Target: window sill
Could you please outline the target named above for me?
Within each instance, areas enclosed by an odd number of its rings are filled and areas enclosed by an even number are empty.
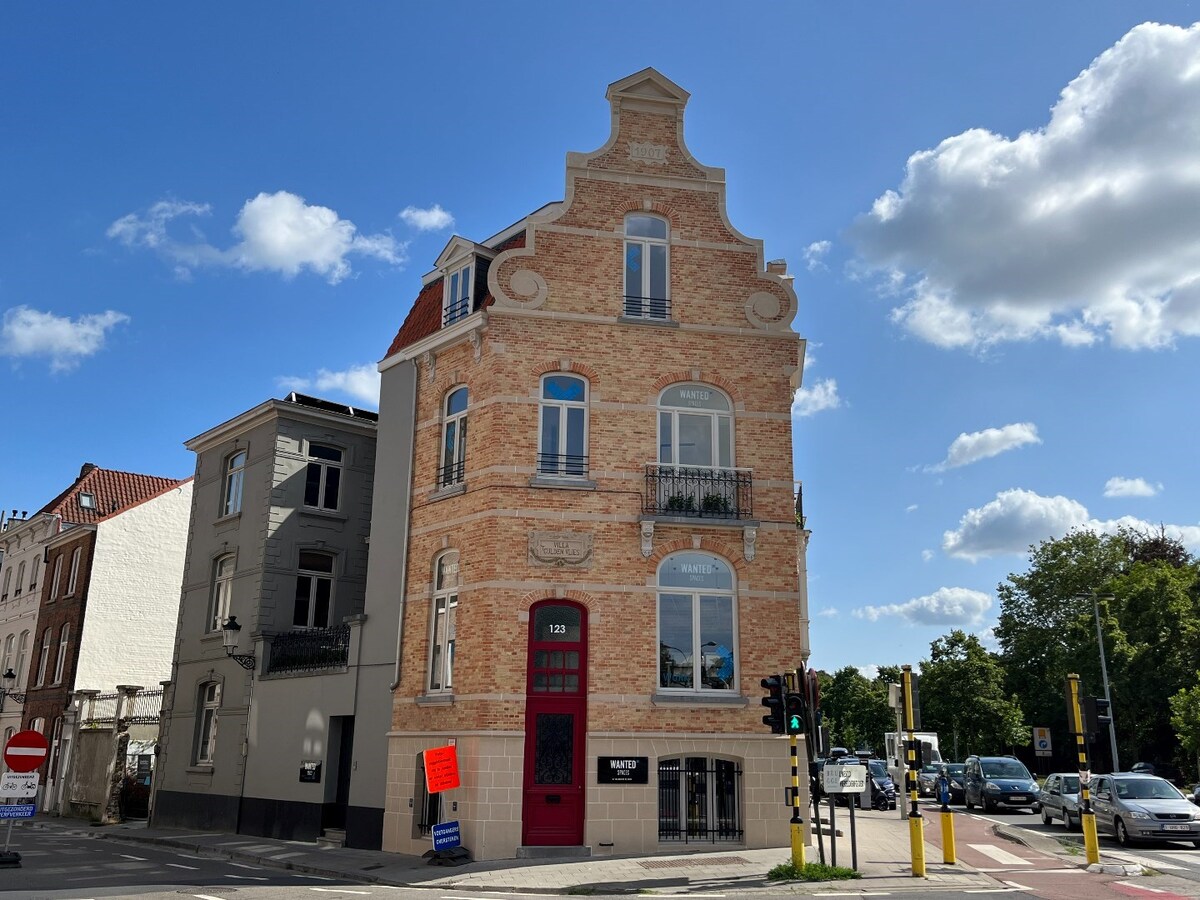
[[[645,514],[639,517],[639,521],[644,522],[648,521],[662,524],[685,525],[696,527],[747,528],[745,527],[756,528],[760,526],[760,520],[749,519],[725,518],[710,516],[677,516]]]
[[[445,692],[441,693],[429,693],[418,695],[415,699],[416,706],[448,706],[453,705],[455,701],[455,695],[451,692]]]
[[[597,482],[591,480],[559,477],[544,475],[537,475],[530,478],[529,487],[589,491],[595,491]]]
[[[429,501],[435,501],[450,497],[466,493],[466,486],[465,481],[459,483],[438,488],[429,495]]]
[[[680,325],[679,321],[664,318],[642,317],[637,317],[621,315],[617,318],[618,323],[624,324],[641,325],[648,325],[662,327],[678,328]]]
[[[237,512],[224,515],[217,518],[213,523],[215,526],[219,526],[233,523],[239,520],[241,516],[241,510]]]
[[[749,705],[749,700],[745,696],[732,692],[673,692],[669,693],[657,692],[651,695],[652,705],[677,705],[681,704],[696,705],[739,706],[744,707]]]
[[[185,771],[188,773],[192,774],[213,775],[213,766],[210,764],[199,764],[188,766]]]
[[[307,507],[301,507],[297,512],[302,516],[327,519],[331,520],[345,522],[349,520],[347,515],[336,511]]]

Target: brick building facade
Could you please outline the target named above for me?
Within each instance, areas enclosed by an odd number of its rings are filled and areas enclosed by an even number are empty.
[[[795,511],[790,404],[802,370],[803,343],[791,327],[798,303],[783,262],[765,263],[761,243],[739,234],[726,217],[724,171],[697,163],[682,141],[687,92],[649,68],[610,86],[612,136],[593,154],[568,153],[565,196],[480,244],[455,236],[440,256],[382,364],[379,460],[412,440],[411,512],[381,500],[397,488],[377,469],[368,596],[402,605],[384,825],[384,849],[422,853],[435,822],[456,819],[476,859],[532,854],[549,845],[616,854],[678,849],[683,845],[780,846],[787,844],[789,750],[761,725],[760,677],[794,668],[808,653],[808,613],[802,573],[807,536]],[[463,786],[440,796],[426,794],[422,750],[454,743]],[[415,403],[415,429],[384,429],[395,408]]]

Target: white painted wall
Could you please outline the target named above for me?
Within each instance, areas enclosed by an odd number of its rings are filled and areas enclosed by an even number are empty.
[[[173,647],[180,601],[193,483],[189,482],[99,523],[74,688],[110,691],[118,684],[140,685],[147,689],[157,689],[160,682],[170,678]]]

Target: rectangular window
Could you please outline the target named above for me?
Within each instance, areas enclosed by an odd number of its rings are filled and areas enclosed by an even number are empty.
[[[64,595],[69,597],[74,595],[76,591],[80,559],[81,555],[81,548],[77,547],[72,554],[66,594]]]
[[[13,655],[15,647],[16,634],[9,634],[6,638],[3,647],[3,652],[0,656],[0,675],[8,671],[13,664]]]
[[[214,758],[217,721],[221,697],[221,684],[214,682],[201,685],[199,696],[200,707],[197,719],[197,736],[194,763],[202,765],[211,765]]]
[[[472,286],[472,266],[468,265],[448,275],[445,282],[443,325],[448,325],[465,317],[471,312]]]
[[[35,557],[32,562],[29,586],[30,591],[36,589],[40,566],[40,557]]]
[[[244,479],[244,471],[247,459],[247,452],[243,450],[235,453],[227,458],[224,485],[224,498],[222,515],[227,516],[240,513],[242,506],[242,495]]]
[[[22,594],[24,583],[24,578],[26,566],[25,562],[21,562],[17,569],[16,582],[14,590],[14,597],[18,597]],[[6,581],[8,574],[6,571]]]
[[[51,631],[48,627],[44,632],[43,639],[40,650],[40,654],[36,684],[39,687],[45,684],[52,638]]]
[[[231,609],[231,601],[235,559],[233,555],[227,555],[218,559],[215,563],[208,629],[211,632],[219,632],[230,615]]]
[[[60,553],[55,557],[55,561],[52,579],[52,583],[48,599],[53,602],[58,596],[60,585],[62,562],[62,554]]]
[[[65,671],[65,667],[69,646],[69,638],[70,628],[69,624],[63,624],[60,633],[60,639],[53,683],[53,684],[58,685],[62,684]]]
[[[429,687],[430,691],[451,690],[453,686],[453,667],[455,643],[456,617],[458,598],[456,594],[435,598],[432,640],[431,673]]]
[[[299,555],[299,571],[297,575],[293,626],[297,628],[324,628],[329,626],[332,596],[333,557],[328,554],[311,551],[301,551]]]
[[[338,510],[343,456],[343,450],[334,447],[312,444],[309,448],[309,461],[306,472],[304,506],[328,510]]]
[[[12,573],[11,569],[6,568],[3,575],[3,587],[0,591],[0,601],[7,600],[8,598]]]

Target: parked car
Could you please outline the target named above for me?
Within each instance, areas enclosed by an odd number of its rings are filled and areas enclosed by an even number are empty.
[[[1026,767],[1014,757],[1000,756],[971,756],[965,761],[964,778],[964,796],[966,807],[969,811],[979,804],[985,812],[991,812],[999,806],[1033,809],[1038,801],[1039,788]]]
[[[1115,773],[1094,777],[1091,786],[1092,803],[1098,830],[1112,833],[1121,845],[1126,846],[1139,841],[1190,841],[1195,848],[1200,848],[1200,813],[1179,790],[1163,778],[1143,774]]]
[[[1046,777],[1039,794],[1039,799],[1042,823],[1049,825],[1056,818],[1062,820],[1065,828],[1070,831],[1081,821],[1080,816],[1079,801],[1080,783],[1078,773],[1053,773]]]
[[[917,778],[919,795],[923,797],[936,797],[938,792],[937,781],[940,776],[942,766],[935,764],[931,764],[922,767],[918,772]]]
[[[1129,770],[1131,773],[1151,775],[1160,777],[1177,785],[1182,784],[1182,774],[1176,766],[1164,763],[1138,762],[1132,765]]]
[[[877,759],[868,759],[866,763],[868,770],[868,776],[871,780],[871,806],[875,809],[896,809],[897,788],[888,772],[885,761]],[[850,764],[861,762],[852,753],[842,756],[817,759],[818,778],[822,778],[822,770],[826,764]],[[857,797],[859,795],[839,795],[835,801],[840,805],[848,805],[850,796]]]

